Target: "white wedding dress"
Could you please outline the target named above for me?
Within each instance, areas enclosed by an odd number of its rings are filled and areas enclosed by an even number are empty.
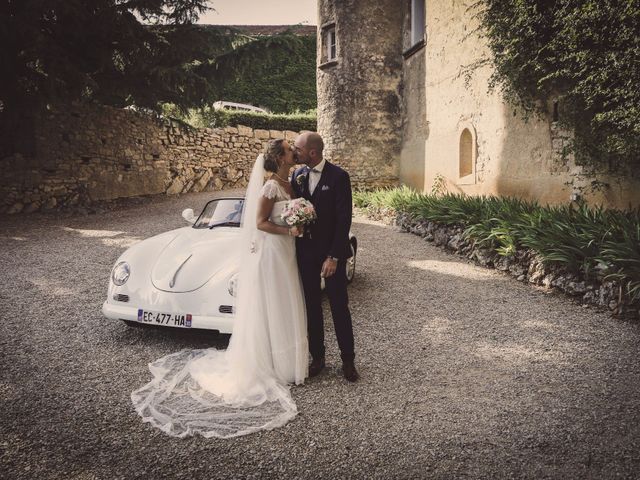
[[[298,413],[290,393],[289,384],[302,384],[307,375],[308,355],[306,313],[302,288],[296,261],[294,237],[259,232],[255,226],[259,195],[277,199],[270,217],[272,222],[284,225],[279,215],[290,196],[272,179],[261,185],[264,177],[263,162],[261,155],[256,162],[247,191],[240,244],[244,252],[239,271],[234,329],[227,349],[184,350],[159,359],[149,365],[154,380],[131,394],[134,407],[143,419],[172,436],[181,437],[198,434],[208,437],[229,438],[284,425]]]

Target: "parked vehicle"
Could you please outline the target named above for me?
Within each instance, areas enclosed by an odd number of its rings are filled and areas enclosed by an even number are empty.
[[[223,109],[230,110],[238,110],[255,112],[262,113],[269,113],[268,111],[262,108],[247,104],[233,102],[223,101],[218,101],[213,104],[213,108],[217,110]]]
[[[192,225],[153,236],[134,245],[124,252],[116,262],[110,277],[107,298],[102,307],[103,314],[110,319],[121,320],[129,324],[150,324],[168,327],[208,329],[230,334],[233,328],[235,299],[237,284],[237,273],[240,257],[238,242],[244,202],[241,196],[210,200],[196,219],[192,209],[183,210],[182,217]],[[355,236],[350,235],[353,256],[347,263],[347,277],[350,282],[355,274],[357,243]]]

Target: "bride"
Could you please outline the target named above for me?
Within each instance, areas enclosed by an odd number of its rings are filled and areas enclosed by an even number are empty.
[[[227,349],[184,350],[159,359],[149,365],[153,380],[131,394],[133,405],[143,419],[172,436],[181,437],[198,434],[208,437],[229,438],[283,425],[298,413],[289,390],[289,384],[302,384],[308,373],[308,354],[306,312],[295,252],[295,237],[302,232],[298,227],[287,227],[280,217],[283,207],[294,196],[286,176],[295,162],[293,150],[285,139],[269,142],[264,154],[259,156],[254,165],[246,195],[240,243],[241,253],[234,330]],[[264,183],[265,170],[272,173],[271,178]]]

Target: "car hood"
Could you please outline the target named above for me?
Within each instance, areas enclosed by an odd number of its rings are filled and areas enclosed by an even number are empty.
[[[162,249],[151,270],[151,281],[158,290],[176,293],[189,292],[199,289],[213,277],[219,274],[229,275],[237,269],[238,259],[237,241],[239,229],[221,227],[215,230],[190,228],[182,231]]]

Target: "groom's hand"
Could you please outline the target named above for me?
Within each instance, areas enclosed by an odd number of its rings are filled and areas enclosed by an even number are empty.
[[[322,266],[321,275],[321,277],[326,278],[330,277],[335,274],[337,267],[337,261],[333,259],[329,256],[324,262]]]

